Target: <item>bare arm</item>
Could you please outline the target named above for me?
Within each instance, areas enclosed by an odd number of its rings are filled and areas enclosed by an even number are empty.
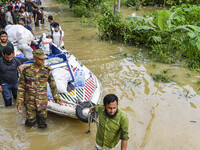
[[[34,22],[36,22],[37,18],[37,14],[36,13]]]
[[[91,113],[94,112],[94,106],[92,107],[90,107],[89,110]]]
[[[35,38],[35,35],[32,29],[31,31],[32,34]]]
[[[59,44],[59,48],[61,45],[63,40],[63,36],[61,36]]]
[[[127,148],[128,141],[126,140],[121,140],[121,150],[126,150]]]
[[[20,113],[22,113],[22,106],[17,105],[19,106],[17,106],[17,111]]]
[[[41,22],[43,23],[44,17],[44,12],[42,12],[42,18]]]
[[[23,69],[22,67],[21,64],[19,67],[18,65],[18,70],[19,70],[21,74]]]

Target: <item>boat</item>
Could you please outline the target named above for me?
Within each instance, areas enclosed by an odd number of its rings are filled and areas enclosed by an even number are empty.
[[[61,58],[64,60],[62,62],[49,64],[49,66],[51,66],[52,71],[57,68],[62,68],[68,71],[71,77],[70,83],[71,83],[74,88],[73,90],[65,92],[66,93],[59,93],[60,98],[65,101],[67,102],[65,103],[57,104],[52,98],[47,96],[48,98],[47,110],[50,112],[56,113],[56,114],[65,116],[73,118],[77,118],[86,123],[88,122],[89,107],[99,104],[102,98],[102,86],[100,82],[94,74],[85,66],[73,55],[69,54],[67,50],[59,48],[53,43],[51,45],[51,52],[47,59],[49,59],[57,57]],[[85,75],[84,77],[85,81],[85,85],[83,87],[75,87],[75,73],[75,72],[79,70],[83,70]],[[24,55],[23,54],[18,48],[17,50],[17,46],[13,46],[15,47],[15,53],[16,57],[20,57]],[[33,63],[33,61],[28,61],[23,63],[23,65],[27,65],[28,64]]]

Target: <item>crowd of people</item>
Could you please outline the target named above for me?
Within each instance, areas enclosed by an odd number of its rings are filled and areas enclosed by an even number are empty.
[[[41,0],[18,0],[14,1],[10,0],[11,1],[6,0],[5,3],[0,3],[0,30],[2,30],[4,29],[6,25],[20,24],[20,19],[23,18],[25,19],[25,24],[30,24],[33,22],[37,28],[39,25],[40,24],[44,24],[44,8],[42,7],[41,6],[39,10],[38,6],[42,5],[41,4]]]

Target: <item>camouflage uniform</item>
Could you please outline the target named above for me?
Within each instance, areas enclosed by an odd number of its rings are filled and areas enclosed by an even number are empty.
[[[30,64],[32,65],[29,65],[24,68],[19,80],[17,98],[17,106],[22,106],[23,102],[26,108],[27,118],[25,124],[28,126],[32,126],[35,124],[37,119],[38,126],[38,128],[40,124],[44,124],[46,125],[45,121],[47,117],[47,101],[48,103],[47,94],[47,82],[49,82],[51,89],[51,91],[55,101],[58,103],[60,100],[58,92],[56,86],[54,78],[53,79],[51,68],[48,66],[43,65],[38,72],[36,72],[34,64]],[[44,52],[40,50],[39,54]],[[37,52],[39,50],[36,50],[36,54]]]

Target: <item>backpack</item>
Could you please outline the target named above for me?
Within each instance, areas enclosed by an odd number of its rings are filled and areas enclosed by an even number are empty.
[[[38,12],[37,16],[38,20],[42,20],[42,15],[38,10]]]

